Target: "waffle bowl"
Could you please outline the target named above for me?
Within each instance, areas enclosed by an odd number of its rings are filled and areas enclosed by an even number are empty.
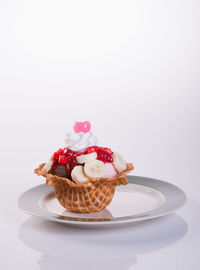
[[[53,175],[50,170],[48,173],[41,169],[44,167],[45,163],[44,163],[34,170],[37,175],[41,175],[46,178],[46,184],[54,187],[55,195],[58,200],[63,207],[72,212],[87,213],[97,212],[102,210],[109,205],[112,200],[115,190],[116,186],[120,185],[124,185],[128,184],[128,180],[126,176],[130,171],[134,169],[132,163],[127,163],[127,168],[123,172],[119,173],[113,178],[92,178],[83,183],[76,184],[69,179]]]

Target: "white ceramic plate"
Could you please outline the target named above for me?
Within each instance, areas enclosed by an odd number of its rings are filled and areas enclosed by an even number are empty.
[[[186,196],[184,192],[176,186],[166,182],[154,179],[144,177],[132,176],[128,176],[129,184],[125,186],[121,186],[117,187],[114,197],[110,205],[102,211],[95,213],[83,213],[85,214],[69,212],[60,205],[54,195],[53,188],[48,186],[45,184],[37,186],[29,190],[22,194],[19,200],[19,208],[31,215],[40,217],[49,220],[69,224],[85,226],[101,225],[118,225],[147,220],[165,215],[179,208],[185,204],[186,200]]]

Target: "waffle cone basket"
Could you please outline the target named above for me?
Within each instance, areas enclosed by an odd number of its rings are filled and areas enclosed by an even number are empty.
[[[57,176],[52,174],[51,171],[47,173],[42,169],[45,164],[44,162],[37,168],[33,171],[38,175],[46,176],[46,184],[54,187],[55,195],[58,200],[63,207],[72,212],[87,213],[97,212],[102,210],[109,205],[112,200],[115,190],[116,186],[120,185],[124,185],[128,184],[128,180],[126,174],[133,170],[133,166],[132,163],[127,163],[127,169],[122,172],[117,174],[114,178],[95,178],[89,179],[85,182],[76,184],[69,179]]]

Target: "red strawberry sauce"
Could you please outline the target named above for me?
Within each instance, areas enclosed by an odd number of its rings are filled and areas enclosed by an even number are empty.
[[[90,146],[92,147],[88,147],[85,152],[78,152],[78,153],[73,151],[68,148],[60,149],[54,153],[52,157],[54,162],[53,161],[52,169],[54,170],[56,169],[58,165],[65,165],[66,173],[69,177],[71,176],[71,172],[73,168],[77,165],[78,165],[76,158],[78,156],[95,152],[97,153],[97,159],[104,162],[104,163],[109,162],[113,162],[112,153],[113,153],[111,149],[106,147]]]

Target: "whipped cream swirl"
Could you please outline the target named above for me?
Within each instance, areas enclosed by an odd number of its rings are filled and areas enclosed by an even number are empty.
[[[66,147],[67,147],[71,150],[77,152],[84,152],[87,148],[87,147],[96,145],[97,143],[97,138],[90,132],[85,133],[83,132],[78,132],[80,133],[67,134],[65,139]]]

